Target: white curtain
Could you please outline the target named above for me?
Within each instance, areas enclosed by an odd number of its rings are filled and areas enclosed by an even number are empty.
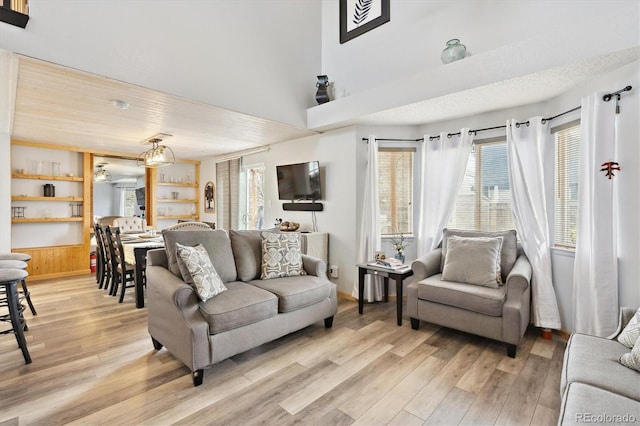
[[[596,93],[582,100],[581,117],[581,137],[579,175],[577,233],[573,286],[574,331],[599,336],[609,336],[615,329],[617,324],[618,304],[617,231],[617,183],[618,175],[609,180],[601,170],[603,162],[619,161],[616,155],[617,133],[615,115],[615,101],[604,102],[601,94]]]
[[[470,152],[472,147],[474,135],[469,133],[469,129],[463,128],[460,133],[449,138],[446,133],[441,133],[438,139],[430,141],[429,136],[425,135],[422,150],[422,185],[419,220],[417,253],[419,257],[436,248],[440,243],[442,236],[442,232],[448,222],[454,207],[458,192],[463,180]]]
[[[125,194],[127,187],[114,185],[114,194],[116,210],[116,214],[119,216],[126,216],[125,211]]]
[[[361,218],[360,238],[357,259],[358,263],[365,263],[375,258],[375,252],[381,250],[381,234],[379,220],[380,213],[379,206],[378,175],[378,143],[374,135],[370,135],[368,145],[368,155],[363,204]],[[380,301],[383,300],[383,278],[366,273],[365,278],[364,299],[368,302]],[[358,277],[356,279],[352,293],[353,297],[358,298]]]
[[[545,163],[547,150],[554,150],[548,123],[542,125],[542,117],[529,118],[529,125],[516,126],[517,120],[507,120],[507,139],[509,172],[512,200],[512,214],[523,248],[532,266],[532,321],[536,327],[555,329],[561,329],[559,313],[552,278],[549,227],[545,183]]]

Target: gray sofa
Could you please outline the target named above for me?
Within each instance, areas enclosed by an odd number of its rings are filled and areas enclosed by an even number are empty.
[[[444,229],[442,247],[434,250],[412,262],[413,280],[407,289],[407,310],[413,329],[418,329],[421,320],[507,343],[507,352],[510,357],[515,357],[517,346],[520,342],[529,324],[530,312],[530,285],[532,274],[530,262],[518,244],[515,230],[501,232],[481,232]],[[452,237],[503,237],[501,253],[501,275],[504,285],[494,288],[443,280],[442,276],[444,261],[443,251],[447,251],[447,238]]]
[[[618,330],[608,338],[602,338],[576,333],[571,335],[565,350],[560,389],[562,400],[558,424],[566,425],[592,423],[635,424],[640,421],[640,374],[620,364],[618,360],[623,353],[628,353],[630,349],[621,344],[615,339],[636,312],[637,308],[621,308]]]
[[[201,385],[203,378],[203,369],[215,363],[323,320],[326,328],[330,328],[337,309],[336,286],[327,279],[325,261],[302,254],[303,267],[307,275],[260,280],[262,241],[260,231],[232,231],[228,234],[223,230],[164,230],[165,249],[152,250],[148,252],[146,275],[148,306],[148,327],[154,346],[158,350],[164,347],[191,369],[195,386]],[[176,263],[175,242],[192,247],[199,243],[205,247],[218,274],[228,289],[206,302],[200,302],[193,287],[183,281]]]

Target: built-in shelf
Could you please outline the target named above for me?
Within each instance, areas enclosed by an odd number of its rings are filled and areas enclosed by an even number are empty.
[[[197,188],[199,184],[195,183],[179,183],[161,182],[157,182],[157,185],[160,186],[164,186],[183,187],[190,187]]]
[[[168,203],[194,203],[198,201],[194,199],[193,199],[158,199],[157,202]]]
[[[61,222],[79,222],[83,221],[83,217],[54,217],[50,218],[12,218],[12,223],[40,223]]]
[[[16,196],[11,196],[12,201],[62,201],[79,202],[83,202],[83,197],[72,196],[62,197],[55,197],[33,196],[25,196],[20,195]]]
[[[14,173],[11,178],[24,179],[47,180],[65,181],[78,182],[83,182],[85,178],[74,176],[61,176],[45,175],[23,174],[18,174]]]

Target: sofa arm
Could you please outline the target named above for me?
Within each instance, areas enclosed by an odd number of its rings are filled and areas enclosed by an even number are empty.
[[[326,262],[319,258],[307,255],[302,254],[303,268],[307,274],[315,276],[320,277],[326,278],[327,274],[327,269]]]
[[[528,258],[524,255],[520,255],[517,259],[511,271],[506,279],[507,294],[512,291],[524,292],[530,285],[532,274],[532,268]]]
[[[148,330],[152,337],[158,341],[193,371],[206,367],[210,363],[209,332],[208,324],[200,312],[197,294],[192,287],[163,267],[154,265],[147,267],[148,317]]]
[[[620,309],[619,316],[618,325],[615,331],[609,336],[606,338],[611,340],[617,338],[617,337],[633,317],[638,308],[634,307],[621,307]]]
[[[430,276],[440,273],[442,248],[438,248],[415,260],[411,264],[411,268],[413,272],[413,282],[418,282]]]
[[[530,285],[532,274],[532,269],[528,258],[524,255],[520,255],[506,279],[506,299],[503,305],[502,320],[502,340],[507,343],[515,345],[519,344],[526,330],[530,320],[530,304],[531,298]]]

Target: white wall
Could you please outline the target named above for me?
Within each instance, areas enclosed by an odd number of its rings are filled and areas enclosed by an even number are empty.
[[[113,185],[109,183],[93,183],[93,189],[94,193],[93,214],[95,216],[108,216],[117,215],[118,212],[113,213],[115,209],[114,204]]]
[[[316,75],[320,74],[321,24],[321,0],[226,0],[187,2],[180,0],[119,0],[29,0],[30,20],[25,30],[6,24],[0,25],[0,48],[164,92],[262,117],[305,126],[305,109],[314,104]]]
[[[583,46],[596,44],[604,35],[600,25],[604,19],[608,22],[621,22],[626,19],[635,19],[636,25],[615,25],[606,27],[607,33],[622,31],[634,34],[633,40],[639,40],[637,21],[640,10],[640,3],[635,0],[596,0],[581,2],[573,0],[539,1],[488,0],[478,1],[432,1],[414,0],[392,1],[389,22],[343,44],[339,44],[339,2],[335,0],[323,0],[322,5],[322,70],[336,86],[338,97],[344,92],[354,94],[411,76],[417,73],[442,66],[440,55],[448,39],[457,38],[467,47],[468,55],[475,55],[558,31],[565,31],[569,26],[576,25],[570,31],[579,33]],[[548,46],[550,56],[569,52],[553,52],[553,46]],[[526,52],[522,52],[522,58],[526,59]],[[616,50],[616,46],[611,46],[611,51]]]

